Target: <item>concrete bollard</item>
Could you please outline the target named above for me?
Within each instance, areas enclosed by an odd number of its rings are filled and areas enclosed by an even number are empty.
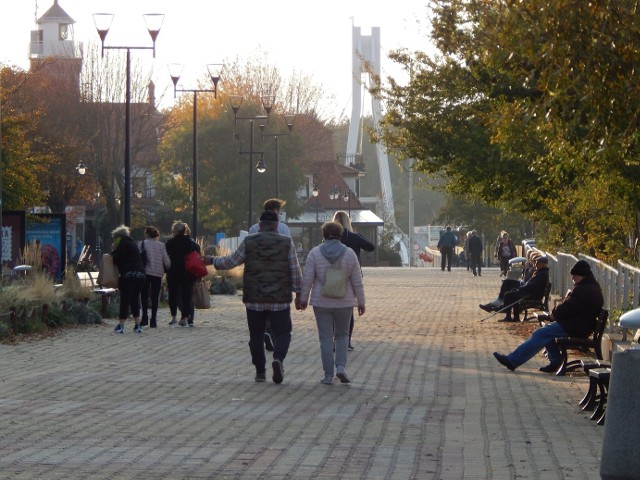
[[[606,410],[605,427],[600,470],[601,478],[605,480],[630,480],[640,478],[640,457],[638,453],[640,446],[640,378],[640,349],[631,349],[626,351],[613,353],[612,371],[610,380]]]

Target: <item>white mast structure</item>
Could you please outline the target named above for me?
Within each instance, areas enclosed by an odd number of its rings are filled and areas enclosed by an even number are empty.
[[[360,27],[352,26],[352,109],[345,160],[345,165],[360,154],[362,149],[362,137],[358,135],[364,133],[361,128],[363,113],[362,75],[365,73],[364,64],[367,64],[372,73],[381,77],[380,44],[380,27],[371,27],[371,35],[362,35]],[[399,231],[395,223],[395,213],[388,157],[382,144],[378,143],[375,146],[381,186],[381,207],[385,222],[390,222]],[[382,114],[381,101],[372,97],[371,101],[374,129],[378,130]],[[395,236],[395,241],[399,244],[401,258],[403,265],[409,265],[409,258],[407,246],[403,238],[404,234]]]

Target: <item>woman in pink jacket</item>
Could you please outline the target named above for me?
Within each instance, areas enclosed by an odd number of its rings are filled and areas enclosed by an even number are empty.
[[[325,376],[320,383],[333,385],[334,363],[336,370],[336,375],[342,383],[351,383],[346,371],[349,326],[353,307],[357,307],[359,316],[365,314],[365,295],[359,263],[355,252],[341,243],[343,228],[340,224],[332,222],[322,224],[323,243],[310,251],[307,257],[303,275],[302,285],[297,308],[304,311],[310,303],[313,307],[319,335],[322,362]],[[341,298],[331,298],[322,294],[327,268],[337,265],[346,272],[345,295]]]

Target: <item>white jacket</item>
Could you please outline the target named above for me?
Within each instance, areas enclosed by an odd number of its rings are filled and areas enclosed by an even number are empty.
[[[304,267],[301,294],[302,301],[306,301],[312,295],[308,304],[316,307],[339,308],[365,306],[365,296],[361,269],[356,254],[352,249],[348,248],[339,260],[342,267],[346,269],[347,273],[346,293],[343,299],[324,297],[321,292],[325,277],[325,271],[332,265],[321,252],[320,247],[316,246],[309,252]]]
[[[144,242],[144,252],[146,252],[146,258],[147,260],[145,270],[146,275],[149,275],[157,277],[162,277],[166,271],[168,271],[171,265],[169,257],[166,250],[165,244],[158,239],[153,239],[149,238],[139,243],[139,248],[142,254],[142,245]]]

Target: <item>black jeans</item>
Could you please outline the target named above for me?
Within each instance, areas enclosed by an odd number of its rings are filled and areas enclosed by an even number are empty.
[[[147,318],[148,303],[149,297],[149,291],[151,288],[151,320],[155,321],[157,317],[157,313],[159,302],[159,298],[162,278],[160,277],[150,275],[146,275],[142,288],[141,296],[142,312],[143,318]]]
[[[191,318],[192,310],[193,302],[192,302],[195,278],[189,275],[182,276],[168,275],[168,287],[170,312],[173,318],[177,315],[178,306],[180,305],[181,319]]]
[[[506,306],[516,303],[513,306],[505,310],[504,311],[507,317],[512,318],[518,320],[520,314],[521,308],[521,304],[516,302],[524,298],[527,295],[518,291],[509,291],[504,295],[503,305]],[[513,309],[513,317],[511,312]]]
[[[273,358],[283,361],[287,355],[291,340],[292,325],[290,311],[290,307],[284,310],[272,311],[259,311],[253,310],[246,308],[250,340],[249,345],[253,364],[257,373],[265,373],[266,369],[266,358],[264,340],[267,319],[270,323],[274,347]]]
[[[470,260],[472,271],[475,276],[477,268],[477,274],[481,274],[482,262],[482,258],[481,254],[474,254],[470,255]]]
[[[453,255],[454,248],[452,247],[442,247],[441,250],[441,269],[444,270],[446,266],[449,271],[451,270]]]
[[[139,277],[133,276],[127,276],[120,278],[119,283],[120,302],[119,311],[119,320],[127,320],[129,313],[129,309],[134,318],[140,318],[140,295],[144,281],[144,278],[141,273]]]

